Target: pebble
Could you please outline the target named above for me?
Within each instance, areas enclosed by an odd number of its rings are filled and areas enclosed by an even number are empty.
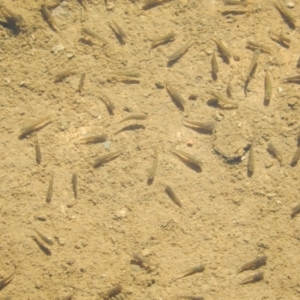
[[[295,5],[293,1],[292,3],[291,1],[287,3],[287,7],[290,8],[294,8]]]
[[[59,52],[64,50],[65,49],[63,45],[60,43],[59,44],[51,49],[51,53],[52,51],[55,55]]]

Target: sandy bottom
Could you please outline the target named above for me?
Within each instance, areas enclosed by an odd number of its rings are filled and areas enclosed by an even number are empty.
[[[80,1],[6,1],[1,9],[0,86],[0,153],[0,225],[1,239],[0,277],[5,278],[15,272],[12,280],[0,285],[0,299],[101,299],[166,300],[181,295],[227,300],[238,299],[299,299],[300,295],[300,241],[300,215],[291,216],[292,208],[299,204],[299,165],[291,166],[292,158],[297,149],[297,138],[299,130],[300,84],[284,83],[282,79],[300,74],[296,66],[300,51],[300,29],[288,23],[270,1],[254,0],[247,6],[225,6],[221,0],[172,0],[147,9],[142,9],[144,1],[114,0],[106,1],[86,0],[86,11]],[[247,47],[247,41],[259,42],[271,49],[270,53],[261,52],[245,92],[245,83],[254,51]],[[182,119],[215,124],[213,132],[205,132],[182,125]],[[237,274],[237,270],[245,264],[264,255],[268,257],[266,265]],[[201,170],[173,154],[174,150],[184,151],[203,163]],[[270,103],[264,101],[265,69],[269,72],[273,87]],[[86,144],[79,141],[87,136],[107,134],[107,142]],[[153,40],[172,32],[176,35],[174,40],[161,44],[149,51]],[[287,36],[291,41],[288,47],[270,38],[268,30]],[[228,63],[212,38],[221,39],[232,54]],[[23,18],[16,28],[7,22],[7,8]],[[120,155],[94,168],[96,158],[120,150]],[[112,19],[127,34],[123,44],[111,28]],[[183,97],[185,102],[182,108],[166,88],[166,82]],[[169,57],[188,43],[190,47],[178,60],[168,64]],[[49,25],[41,11],[41,3],[48,6],[55,23]],[[241,281],[260,272],[265,272],[262,280],[242,285]],[[267,151],[270,141],[283,157],[281,162]],[[166,184],[171,187],[181,203],[181,207],[173,201],[165,191]],[[139,78],[121,77],[111,73],[122,71],[140,73]],[[248,173],[248,158],[251,144],[253,148],[254,173]],[[155,150],[158,154],[156,174],[152,182],[147,178],[155,160]],[[215,50],[219,71],[213,79],[211,62]],[[81,33],[83,27],[98,34],[106,43]],[[294,8],[287,9],[295,16],[300,16],[300,1],[294,0]],[[212,91],[220,94],[234,106],[215,101]],[[41,163],[37,164],[35,144],[37,137],[42,154]],[[77,174],[78,198],[74,198],[72,175]],[[147,115],[146,119],[120,121],[131,115]],[[34,131],[20,137],[20,130],[33,125]],[[86,76],[82,90],[78,92],[79,79],[84,72]],[[201,265],[205,267],[202,271],[189,274],[189,269]],[[48,245],[34,229],[52,240],[53,245]],[[230,80],[232,87],[232,97],[228,98],[225,91]],[[119,284],[123,288],[109,296],[108,291]],[[53,194],[46,193],[53,174]],[[71,70],[64,79],[57,77],[62,71]],[[115,107],[112,112],[107,108],[108,98]],[[48,120],[33,124],[48,116]]]

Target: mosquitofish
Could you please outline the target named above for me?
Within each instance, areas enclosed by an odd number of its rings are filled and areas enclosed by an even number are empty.
[[[124,42],[127,37],[127,36],[123,29],[112,19],[110,25],[110,26],[118,37]]]
[[[280,0],[275,1],[277,2],[273,2],[273,4],[278,11],[282,13],[282,15],[284,15],[290,24],[292,24],[295,28],[296,26],[296,19],[288,9],[284,3]]]
[[[216,44],[218,48],[221,53],[221,55],[225,58],[228,63],[230,63],[230,60],[232,56],[231,52],[230,52],[222,41],[218,38],[212,38],[212,39]]]
[[[218,101],[218,105],[223,108],[226,109],[234,109],[238,107],[238,104],[227,99],[224,96],[217,92],[213,91],[211,91],[210,94]]]
[[[172,63],[176,61],[187,52],[187,51],[194,43],[194,41],[188,41],[184,46],[173,53],[169,58],[168,63]]]
[[[15,13],[13,12],[1,3],[0,4],[0,10],[2,13],[4,17],[7,22],[7,23],[11,23],[17,26],[21,25],[23,22],[23,18]]]
[[[291,214],[291,218],[294,218],[300,211],[300,204],[299,204],[295,206],[292,210]]]
[[[85,34],[91,37],[96,39],[104,44],[107,44],[107,41],[101,37],[96,33],[86,28],[82,28],[81,32],[84,34]]]
[[[228,97],[232,97],[233,92],[233,88],[231,83],[232,79],[233,78],[229,78],[228,83],[227,81],[226,93]]]
[[[180,295],[178,295],[177,297],[176,295],[176,299],[180,299],[193,300],[204,300],[204,297],[196,296]]]
[[[153,40],[151,44],[150,50],[162,44],[168,43],[169,42],[174,41],[176,36],[175,33],[172,32],[166,35],[162,36],[161,36]]]
[[[122,289],[122,286],[119,284],[117,285],[112,288],[107,292],[105,294],[103,297],[103,299],[109,299],[113,297],[114,297],[120,293],[121,293]]]
[[[240,268],[238,269],[237,274],[238,274],[247,270],[254,270],[262,266],[266,265],[267,259],[268,259],[267,256],[261,256],[252,261],[248,263],[247,263]]]
[[[273,53],[273,52],[269,47],[259,43],[251,41],[247,41],[247,46],[251,48],[258,49],[262,52],[272,55]]]
[[[76,68],[71,68],[69,69],[68,69],[60,73],[55,76],[55,80],[54,81],[55,83],[60,82],[67,77],[77,73]]]
[[[194,274],[203,272],[205,270],[205,266],[203,265],[198,265],[200,266],[193,267],[186,270],[182,272],[181,273],[185,274],[181,277],[179,278],[183,278]]]
[[[22,138],[26,137],[26,136],[34,131],[38,130],[37,129],[42,123],[47,121],[47,123],[50,122],[50,117],[51,119],[52,115],[48,115],[44,117],[33,122],[28,124],[21,128],[19,137]]]
[[[126,117],[119,122],[120,123],[125,122],[123,121],[134,120],[145,120],[149,117],[146,115],[142,115],[143,114],[139,115],[131,115]]]
[[[247,77],[247,81],[250,81],[252,73],[253,73],[255,67],[256,67],[258,59],[260,55],[261,51],[262,50],[258,49],[254,51],[250,65],[248,71]]]
[[[177,156],[181,159],[185,161],[186,163],[195,165],[197,167],[200,169],[202,168],[202,162],[195,157],[183,151],[179,150],[171,150],[172,153]]]
[[[215,128],[215,124],[211,122],[192,121],[191,120],[183,119],[182,119],[182,124],[186,126],[198,129],[211,133],[213,132]]]
[[[101,99],[102,101],[106,106],[110,114],[111,114],[115,113],[113,112],[116,107],[115,106],[113,102],[106,96],[102,96]]]
[[[108,136],[106,135],[108,134],[101,134],[103,135],[98,135],[88,136],[81,139],[80,142],[83,143],[88,144],[101,143],[106,141]]]
[[[155,157],[152,167],[149,172],[148,179],[149,180],[153,180],[155,176],[158,163],[158,151],[159,150],[155,149]]]
[[[264,84],[265,88],[265,100],[266,102],[270,102],[272,94],[272,85],[270,76],[268,71],[266,69],[265,74]]]
[[[163,4],[164,1],[167,1],[165,0],[145,0],[143,5],[143,9],[147,9],[160,4]]]
[[[282,156],[281,154],[275,146],[270,142],[269,144],[268,142],[268,151],[280,162],[282,162]]]
[[[49,245],[53,245],[54,243],[52,239],[47,237],[38,231],[39,230],[33,229],[42,240]]]
[[[37,164],[40,164],[42,159],[42,156],[39,143],[37,136],[35,136],[34,139],[35,144],[36,160]]]
[[[183,98],[181,94],[175,89],[174,88],[172,85],[166,82],[166,87],[168,91],[171,96],[176,102],[178,104],[184,109],[184,104],[185,106],[186,102]]]
[[[143,257],[137,253],[132,253],[131,256],[136,262],[145,266],[146,265],[156,267],[159,265],[151,262],[147,259]]]
[[[264,274],[263,272],[259,272],[257,273],[252,275],[246,278],[240,283],[241,285],[245,284],[252,283],[262,280],[264,278]]]
[[[141,74],[137,73],[138,72],[124,71],[113,71],[115,72],[111,72],[109,75],[121,77],[127,77],[131,78],[138,79],[141,77]]]
[[[72,176],[72,186],[75,199],[77,199],[78,193],[77,187],[78,177],[76,173],[75,172]]]
[[[251,144],[248,158],[248,170],[249,174],[253,174],[254,170],[254,163],[253,144]]]
[[[50,11],[47,7],[46,5],[41,5],[41,10],[45,18],[50,25],[55,31],[59,31],[60,29],[56,21],[52,15]]]
[[[235,0],[224,0],[224,5],[229,5],[233,6],[237,5],[246,6],[249,4],[247,1]]]
[[[49,203],[51,202],[52,198],[53,191],[54,175],[52,175],[48,188],[46,196],[46,202]]]
[[[80,79],[79,83],[78,90],[80,94],[82,93],[82,89],[83,89],[84,82],[86,75],[84,72],[83,75],[82,73]]]
[[[298,146],[298,147],[292,158],[291,165],[291,166],[295,166],[297,163],[300,157],[300,146]]]
[[[180,207],[182,207],[182,204],[180,200],[175,193],[171,187],[167,185],[165,188],[165,191],[175,204],[176,204]]]
[[[295,76],[284,78],[286,79],[283,79],[284,82],[293,83],[300,83],[300,75],[295,75]]]
[[[93,168],[96,168],[103,164],[104,163],[117,157],[122,154],[123,151],[119,151],[121,150],[113,152],[112,152],[104,155],[96,159],[93,166],[95,167]]]
[[[217,78],[217,74],[218,76],[219,69],[216,56],[216,55],[214,50],[212,57],[211,66],[212,64],[212,73],[213,77],[216,81]]]
[[[13,273],[12,273],[6,277],[4,277],[4,278],[0,280],[0,290],[6,286],[13,278],[15,274],[15,270],[14,269]]]
[[[290,46],[291,40],[290,38],[286,36],[282,33],[277,33],[271,30],[268,31],[268,32],[271,39],[276,41],[282,44],[283,44],[288,47]]]

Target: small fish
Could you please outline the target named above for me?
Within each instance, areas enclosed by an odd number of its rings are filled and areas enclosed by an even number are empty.
[[[240,284],[242,285],[250,283],[253,283],[258,281],[263,280],[264,276],[264,273],[263,272],[260,272],[256,273],[246,278],[242,281],[241,282]]]
[[[117,36],[118,37],[121,39],[124,44],[126,37],[127,39],[127,36],[123,29],[112,19],[110,23],[110,26]]]
[[[163,4],[164,1],[167,1],[165,0],[145,0],[143,5],[143,9],[147,9],[160,4]]]
[[[214,50],[212,57],[211,63],[212,67],[212,75],[215,80],[216,80],[218,75],[219,69],[217,60],[216,55]]]
[[[105,294],[103,297],[103,299],[109,299],[113,297],[114,297],[120,293],[121,293],[122,289],[122,286],[119,284],[117,285],[112,288],[107,292]]]
[[[171,150],[172,153],[177,156],[181,159],[185,161],[188,164],[192,164],[199,168],[200,170],[202,167],[202,162],[200,161],[195,157],[183,151],[179,150]]]
[[[270,76],[268,71],[266,69],[265,74],[264,84],[265,86],[265,100],[268,104],[270,102],[272,94],[272,85]]]
[[[42,159],[42,156],[39,143],[37,136],[35,134],[34,139],[35,144],[36,160],[37,164],[40,164]]]
[[[110,75],[120,77],[124,77],[131,78],[137,80],[141,77],[141,74],[136,72],[130,71],[114,71],[109,74]]]
[[[289,47],[291,42],[291,39],[283,34],[284,33],[276,33],[275,31],[269,30],[268,32],[271,39],[287,47]]]
[[[212,40],[215,42],[221,53],[221,54],[225,59],[229,64],[230,62],[230,60],[232,56],[231,52],[229,51],[222,41],[218,38],[213,38]]]
[[[291,218],[294,218],[300,211],[300,204],[299,204],[295,206],[292,210],[291,214]]]
[[[146,115],[132,115],[128,116],[121,120],[119,123],[121,123],[125,121],[132,120],[145,120],[149,117]]]
[[[296,19],[292,14],[287,8],[285,4],[280,0],[275,1],[277,2],[273,2],[273,4],[278,11],[283,15],[284,15],[289,23],[294,27],[296,27]]]
[[[174,41],[176,36],[175,33],[172,32],[168,34],[154,39],[151,44],[150,49],[149,51],[154,48],[162,44],[168,43],[169,42]]]
[[[2,13],[4,17],[8,24],[12,24],[16,26],[21,26],[24,21],[22,17],[13,12],[1,3],[0,4],[0,10]]]
[[[232,97],[233,93],[233,88],[231,83],[232,79],[233,78],[229,78],[228,83],[227,81],[226,93],[228,97]]]
[[[196,296],[180,295],[174,297],[176,297],[176,299],[180,299],[193,300],[204,300],[204,297]]]
[[[182,278],[183,278],[194,274],[203,272],[205,270],[205,266],[203,265],[198,265],[200,266],[193,267],[186,270],[180,273],[182,273],[185,274],[177,279]]]
[[[194,43],[194,41],[188,41],[184,46],[173,53],[169,58],[168,62],[169,64],[172,63],[176,61],[187,52],[187,51]]]
[[[47,123],[50,122],[50,117],[51,119],[52,115],[48,115],[44,117],[28,124],[21,128],[19,138],[23,138],[34,131],[36,131],[38,126],[42,124],[42,123],[47,121]]]
[[[262,50],[258,49],[254,51],[251,62],[249,67],[246,81],[250,81],[252,74],[257,64],[258,59],[260,55],[261,51]]]
[[[250,149],[248,159],[248,172],[251,176],[253,174],[254,170],[254,164],[253,143],[252,143],[250,147]]]
[[[103,44],[107,44],[107,41],[94,32],[86,28],[82,28],[81,32],[84,34],[85,34],[93,38],[94,38],[99,41],[103,43]]]
[[[77,181],[78,177],[76,173],[75,172],[72,176],[72,186],[75,199],[77,199],[78,194],[77,191]]]
[[[279,162],[282,162],[282,156],[281,154],[275,146],[270,142],[269,144],[268,142],[268,151],[275,157],[276,157]]]
[[[155,176],[158,163],[158,151],[159,150],[155,149],[155,157],[152,167],[149,172],[148,179],[149,180],[153,180]]]
[[[300,83],[300,75],[295,75],[295,76],[284,78],[286,79],[283,79],[284,82],[293,83]]]
[[[80,94],[82,93],[82,89],[83,89],[84,82],[86,75],[85,73],[82,73],[80,79],[79,83],[78,90]]]
[[[298,146],[297,149],[292,158],[291,165],[291,166],[295,166],[297,163],[300,157],[300,146]]]
[[[261,256],[252,261],[247,263],[240,268],[238,269],[237,274],[238,274],[247,270],[254,270],[262,266],[266,265],[267,259],[268,259],[267,256]]]
[[[79,142],[87,144],[92,144],[105,142],[106,141],[108,136],[106,135],[108,134],[104,134],[100,135],[97,135],[89,136],[82,138]]]
[[[55,19],[54,18],[46,5],[41,5],[41,10],[46,20],[55,31],[59,31],[60,29]]]
[[[52,175],[48,188],[46,198],[46,202],[49,203],[51,202],[52,198],[53,191],[54,175]]]
[[[55,80],[54,81],[55,83],[60,82],[65,79],[65,78],[70,76],[76,74],[77,72],[75,68],[72,68],[68,69],[60,73],[55,76]]]
[[[54,243],[52,239],[48,237],[47,237],[38,231],[39,230],[33,229],[37,234],[45,243],[49,245],[53,245]]]
[[[214,91],[211,91],[210,94],[218,101],[218,105],[224,109],[234,109],[238,107],[238,104],[227,99],[219,93]]]
[[[123,151],[119,151],[121,150],[113,152],[112,152],[104,155],[96,159],[94,163],[93,167],[96,168],[103,164],[104,163],[117,157],[122,154]]]
[[[238,0],[224,0],[224,5],[228,5],[235,6],[237,5],[246,6],[250,3],[247,2],[247,0],[246,1]]]
[[[0,280],[0,290],[4,288],[8,283],[10,283],[13,278],[15,274],[15,270],[14,269],[13,273],[12,273],[6,277],[4,277],[4,278]]]
[[[166,87],[168,91],[171,96],[176,102],[178,104],[179,104],[182,109],[184,109],[184,104],[185,106],[186,102],[183,98],[181,94],[175,89],[174,88],[172,85],[166,82]]]
[[[151,262],[147,259],[136,253],[132,253],[131,256],[134,260],[135,261],[139,264],[145,266],[149,266],[156,267],[159,265]]]
[[[114,109],[116,108],[112,101],[106,96],[101,96],[101,99],[102,101],[106,106],[110,114],[113,114],[114,113]]]
[[[186,126],[198,129],[206,132],[211,133],[214,131],[215,127],[215,123],[211,122],[192,121],[191,120],[183,119],[182,119],[182,124]]]
[[[262,52],[272,55],[273,53],[273,52],[269,47],[264,45],[257,42],[249,41],[247,41],[247,45],[248,47],[260,50]]]
[[[180,207],[182,207],[182,203],[181,202],[173,190],[170,186],[166,185],[165,190],[165,191],[169,196],[175,204],[176,204]]]

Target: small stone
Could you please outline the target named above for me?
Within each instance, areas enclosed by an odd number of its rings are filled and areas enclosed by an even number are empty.
[[[188,146],[191,147],[193,146],[193,140],[188,140],[187,143]]]
[[[70,59],[74,57],[75,55],[72,53],[68,53],[67,56],[68,59]]]
[[[63,45],[60,43],[59,44],[51,49],[51,53],[52,51],[55,55],[59,52],[64,50],[65,49]]]
[[[61,246],[65,245],[65,240],[66,239],[60,238],[59,237],[58,242]]]
[[[163,89],[164,88],[164,84],[160,82],[156,82],[155,84],[158,89]]]
[[[124,209],[122,209],[115,212],[115,218],[120,219],[124,218],[125,216],[126,218],[126,210]]]
[[[291,1],[287,3],[287,7],[290,8],[294,8],[295,5],[293,1],[292,3]]]
[[[197,94],[191,94],[188,99],[191,100],[196,100],[197,98]]]
[[[35,287],[38,289],[40,289],[42,286],[41,282],[38,280],[36,280],[35,283]]]
[[[26,85],[26,82],[24,81],[22,81],[18,84],[22,87]]]

